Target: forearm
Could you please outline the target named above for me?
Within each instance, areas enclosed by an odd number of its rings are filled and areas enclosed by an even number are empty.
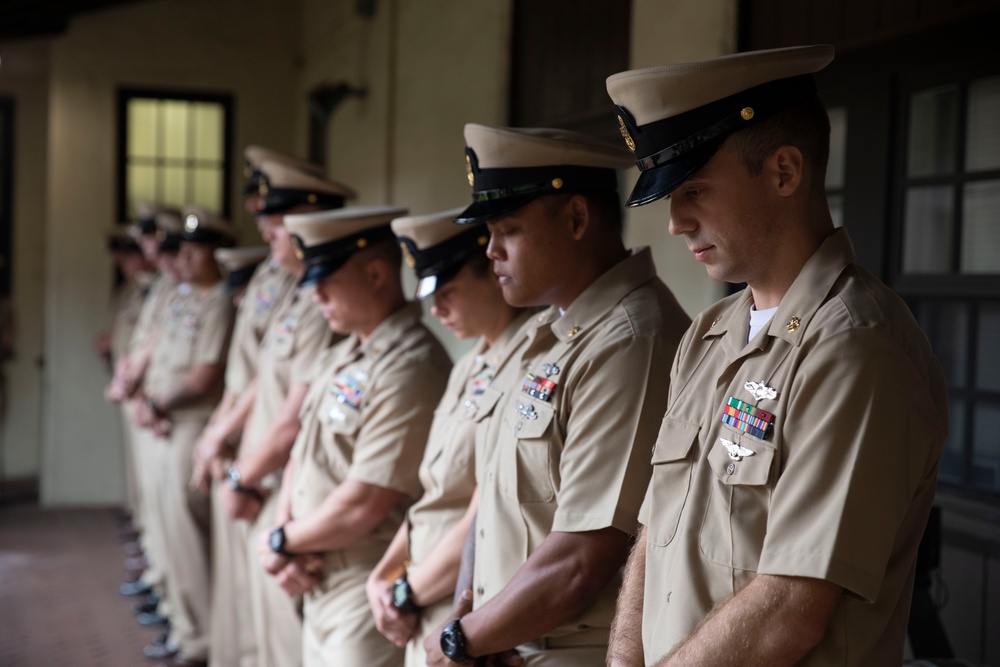
[[[385,553],[372,571],[370,578],[382,582],[387,586],[404,573],[408,556],[408,543],[409,535],[408,524],[405,520],[400,526]]]
[[[378,526],[401,496],[401,493],[348,479],[335,488],[320,505],[307,515],[296,518],[285,526],[287,549],[293,553],[314,553],[335,550],[351,546]]]
[[[297,418],[293,421],[276,422],[259,441],[253,451],[241,453],[238,460],[238,465],[242,481],[246,486],[257,486],[269,473],[281,469],[288,461],[293,446],[300,427]]]
[[[277,525],[285,525],[291,518],[291,495],[294,484],[297,471],[297,465],[294,459],[290,459],[286,465],[282,477],[281,484],[279,490],[275,520]]]
[[[484,605],[463,618],[462,624],[470,655],[477,656],[497,653],[535,639],[574,619],[593,604],[594,600],[617,573],[627,557],[629,536],[613,527],[582,533],[551,533],[531,555],[501,592]]]
[[[425,607],[435,603],[451,595],[455,592],[466,540],[475,519],[477,506],[477,496],[474,495],[464,514],[449,530],[424,561],[410,570],[409,581],[414,593],[415,602],[420,606]]]
[[[462,555],[453,600],[453,609],[458,609],[462,592],[466,590],[473,590],[475,562],[477,514],[473,514],[463,545]],[[475,496],[478,498],[478,488]]]
[[[243,392],[237,397],[231,397],[228,403],[227,409],[220,414],[217,425],[227,442],[236,442],[242,432],[253,406],[256,395],[257,379],[251,381]]]
[[[613,667],[642,667],[645,663],[642,639],[642,613],[643,609],[646,551],[645,529],[641,527],[625,569],[623,582],[618,598],[616,612],[612,626],[608,657],[608,666]]]
[[[658,667],[676,667],[692,665],[778,667],[795,664],[821,640],[842,593],[841,588],[829,582],[808,578],[759,575],[742,590],[716,607],[681,645],[656,663]],[[738,651],[731,650],[733,646],[740,647]]]
[[[217,387],[222,375],[222,366],[215,364],[210,365],[199,365],[192,368],[179,383],[163,394],[156,396],[149,396],[155,403],[158,411],[167,413],[193,405],[204,399]]]

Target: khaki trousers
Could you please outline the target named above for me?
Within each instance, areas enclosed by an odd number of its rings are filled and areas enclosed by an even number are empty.
[[[155,493],[145,497],[163,532],[165,555],[163,566],[170,610],[171,638],[186,656],[198,660],[207,660],[209,643],[210,607],[210,499],[189,487],[193,464],[192,454],[197,439],[208,420],[209,414],[205,413],[203,418],[193,418],[175,421],[171,435],[165,439],[153,437],[159,463]]]
[[[249,530],[245,546],[249,572],[248,579],[253,622],[258,642],[258,663],[260,667],[280,667],[300,665],[302,661],[303,632],[301,608],[301,598],[290,598],[278,584],[276,578],[267,574],[261,566],[257,544],[260,533],[273,529],[277,510],[277,489],[268,496],[260,513]]]
[[[404,650],[395,646],[378,632],[368,604],[365,588],[367,578],[377,562],[377,557],[350,564],[334,571],[328,571],[318,591],[307,595],[304,602],[304,667],[336,666],[341,667],[399,667],[404,662]]]
[[[447,598],[428,607],[423,610],[414,636],[408,643],[406,647],[405,667],[426,667],[426,653],[423,646],[424,642],[428,635],[442,625],[452,615],[452,598]]]
[[[122,435],[126,492],[126,507],[132,516],[132,525],[137,531],[141,531],[143,527],[142,522],[141,493],[136,446],[133,430],[133,426],[128,403],[120,405],[122,424]]]
[[[128,422],[130,437],[133,447],[136,481],[141,500],[139,504],[141,529],[140,541],[149,564],[142,576],[143,581],[155,588],[161,599],[159,609],[165,615],[171,606],[170,596],[164,572],[164,565],[167,559],[167,552],[165,542],[165,530],[160,519],[160,515],[152,510],[161,480],[161,471],[165,464],[166,452],[162,440],[153,435],[151,431],[134,426],[129,415]],[[127,414],[131,415],[131,403],[125,409]]]
[[[521,667],[605,667],[608,648],[604,646],[590,646],[541,649],[532,645],[523,645],[517,648],[524,660]]]
[[[258,649],[252,613],[247,554],[245,549],[250,531],[248,522],[232,520],[219,501],[219,492],[224,483],[214,482],[212,490],[212,588],[210,660],[214,667],[258,667]]]

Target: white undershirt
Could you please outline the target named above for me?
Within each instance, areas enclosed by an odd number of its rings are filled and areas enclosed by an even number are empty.
[[[751,306],[750,311],[750,319],[748,339],[748,343],[767,325],[777,310],[777,307],[763,310],[758,310]]]

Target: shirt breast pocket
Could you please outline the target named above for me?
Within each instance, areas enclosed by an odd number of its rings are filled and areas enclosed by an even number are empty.
[[[276,336],[271,347],[272,352],[276,358],[285,359],[291,357],[294,349],[294,336],[289,333],[283,333]]]
[[[690,454],[697,440],[701,429],[700,425],[683,422],[666,416],[662,422],[652,454],[653,471],[649,489],[649,516],[646,531],[647,541],[660,546],[668,545],[675,536],[681,514],[688,501],[693,463]]]
[[[756,570],[767,529],[767,518],[773,484],[771,480],[775,451],[774,446],[745,434],[739,435],[726,431],[731,439],[752,455],[739,450],[735,459],[720,442],[712,447],[707,460],[716,481],[708,498],[708,507],[699,537],[701,552],[712,562],[739,570]]]
[[[555,416],[554,408],[548,405],[534,402],[519,395],[504,415],[505,427],[515,438],[513,445],[504,447],[501,453],[501,490],[510,497],[516,498],[520,502],[551,502],[554,498],[555,492],[552,480],[550,443],[551,437],[547,437]]]

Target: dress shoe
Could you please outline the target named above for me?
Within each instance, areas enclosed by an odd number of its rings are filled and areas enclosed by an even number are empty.
[[[152,593],[152,588],[145,582],[140,579],[137,579],[132,581],[121,584],[119,588],[120,594],[127,597],[148,595],[148,594]]]
[[[139,537],[139,531],[131,526],[125,526],[118,531],[118,539],[123,542],[128,542],[137,540]]]
[[[159,598],[153,595],[150,595],[137,602],[132,605],[132,610],[135,615],[144,614],[149,614],[157,611]]]
[[[202,659],[193,659],[179,652],[174,655],[172,662],[166,663],[172,667],[207,667],[207,661]]]
[[[146,627],[166,627],[169,622],[166,616],[158,612],[152,612],[150,613],[139,613],[136,618],[139,624]]]
[[[124,563],[125,569],[131,571],[140,570],[145,570],[148,566],[148,561],[145,556],[133,556],[125,559]]]
[[[174,657],[178,652],[178,648],[173,642],[165,641],[162,643],[153,643],[146,645],[143,649],[143,654],[145,658],[155,661],[168,661]]]
[[[144,552],[141,544],[137,541],[132,541],[124,543],[123,547],[125,554],[130,557],[143,556]]]

